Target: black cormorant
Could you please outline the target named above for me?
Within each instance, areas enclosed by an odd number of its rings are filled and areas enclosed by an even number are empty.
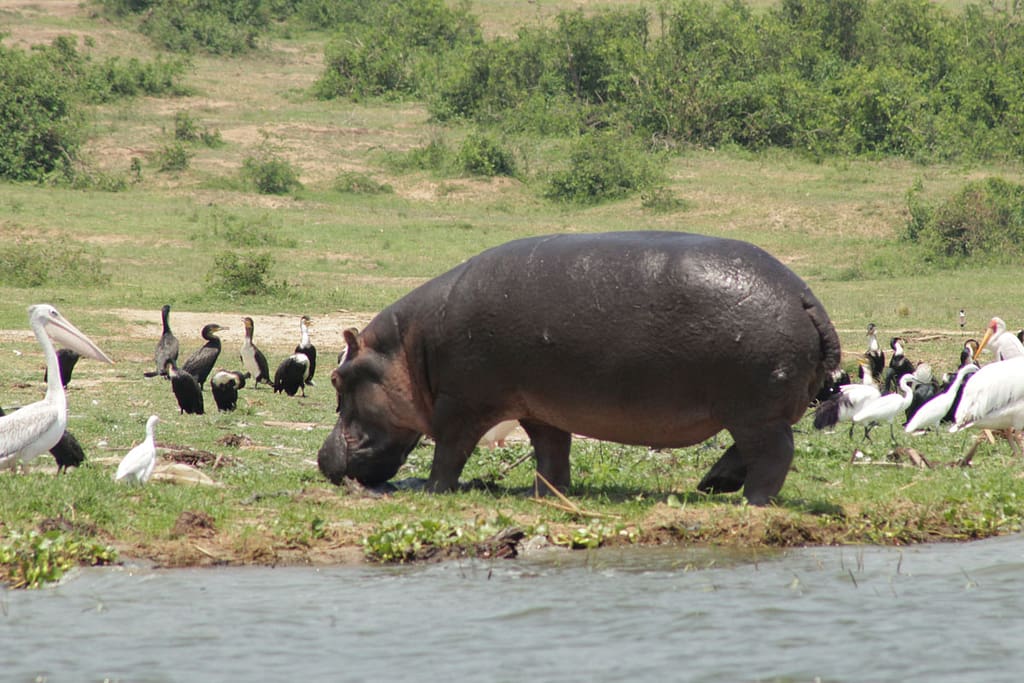
[[[884,352],[881,351],[877,338],[877,333],[875,323],[869,323],[867,328],[868,346],[865,356],[868,362],[874,382],[881,382],[883,378],[883,374],[885,367],[885,359]]]
[[[899,337],[893,337],[890,341],[890,346],[894,352],[890,359],[889,366],[886,371],[884,384],[883,393],[895,393],[899,388],[899,384],[900,380],[904,375],[913,373],[915,369],[914,365],[905,355],[903,346],[904,340]]]
[[[73,369],[81,356],[77,351],[67,348],[61,348],[56,351],[61,382],[63,387],[66,388],[70,382]],[[44,375],[43,382],[47,381],[48,375],[48,371],[44,371]]]
[[[253,342],[254,323],[252,317],[244,317],[243,322],[245,330],[245,339],[240,352],[240,356],[243,366],[253,378],[253,388],[257,387],[261,381],[267,384],[272,385],[268,363],[266,357]]]
[[[311,320],[308,316],[303,316],[300,320],[300,330],[301,334],[299,343],[293,352],[305,354],[309,360],[307,372],[304,381],[307,385],[314,385],[313,378],[316,365],[316,348],[310,341],[309,332],[308,328],[313,324]]]
[[[169,322],[170,305],[166,304],[161,308],[162,326],[162,334],[155,347],[154,358],[156,368],[155,372],[144,372],[145,376],[150,377],[161,375],[166,376],[166,365],[169,360],[177,364],[179,352],[179,342],[171,330]]]
[[[201,388],[215,365],[222,348],[221,340],[216,336],[217,332],[228,329],[215,324],[207,324],[202,329],[201,335],[203,339],[207,340],[206,344],[195,351],[180,368],[193,376]]]
[[[248,374],[235,371],[231,371],[220,369],[211,377],[211,391],[219,411],[232,411],[236,408],[239,389],[245,387],[245,380]]]
[[[165,365],[166,373],[171,381],[171,386],[180,410],[180,414],[186,413],[204,415],[204,403],[201,388],[195,377],[183,369],[178,369],[171,360]]]
[[[283,391],[292,397],[301,389],[303,398],[305,397],[304,388],[310,362],[309,357],[304,353],[295,353],[282,361],[275,372],[274,381],[274,393]]]

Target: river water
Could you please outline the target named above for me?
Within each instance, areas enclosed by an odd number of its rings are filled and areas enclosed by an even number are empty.
[[[0,681],[18,681],[446,681],[1019,681],[1024,671],[1024,536],[1010,536],[966,544],[937,544],[898,549],[870,547],[817,548],[758,555],[703,549],[622,549],[547,553],[512,561],[469,561],[407,567],[268,568],[165,570],[125,567],[78,571],[60,584],[40,590],[0,592]]]

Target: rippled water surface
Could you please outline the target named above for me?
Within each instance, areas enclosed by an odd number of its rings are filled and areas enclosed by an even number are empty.
[[[6,681],[63,680],[188,681],[334,680],[355,681],[807,681],[1019,681],[1024,673],[1024,537],[1014,536],[980,542],[905,548],[821,548],[758,556],[703,551],[635,549],[551,554],[529,560],[454,563],[406,568],[352,567],[149,571],[125,568],[82,571],[58,586],[36,591],[0,591],[0,679]]]

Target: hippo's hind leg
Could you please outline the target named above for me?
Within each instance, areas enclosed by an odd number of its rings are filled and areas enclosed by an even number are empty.
[[[561,492],[568,491],[571,481],[569,458],[571,446],[571,434],[546,424],[525,420],[520,423],[528,435],[534,450],[537,463],[537,490],[542,496],[551,492],[544,479]]]
[[[794,446],[791,426],[783,421],[751,428],[730,429],[735,442],[712,467],[698,485],[698,490],[709,493],[737,491],[742,485],[747,501],[753,505],[767,505],[781,490],[793,458]]]

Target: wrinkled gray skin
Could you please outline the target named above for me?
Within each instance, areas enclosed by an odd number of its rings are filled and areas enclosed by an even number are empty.
[[[428,490],[453,491],[471,451],[488,428],[504,419],[518,419],[534,446],[538,473],[561,490],[570,485],[569,451],[573,432],[602,440],[655,447],[681,447],[699,443],[726,428],[735,440],[698,486],[703,492],[743,491],[750,504],[766,505],[781,489],[794,453],[791,425],[800,419],[826,376],[840,361],[839,340],[825,310],[800,278],[763,250],[744,242],[673,232],[632,232],[585,235],[559,235],[519,240],[485,251],[415,290],[378,314],[362,332],[346,331],[347,355],[332,375],[341,406],[340,418],[318,454],[320,470],[335,484],[347,476],[371,486],[392,478],[424,433],[436,442]]]

